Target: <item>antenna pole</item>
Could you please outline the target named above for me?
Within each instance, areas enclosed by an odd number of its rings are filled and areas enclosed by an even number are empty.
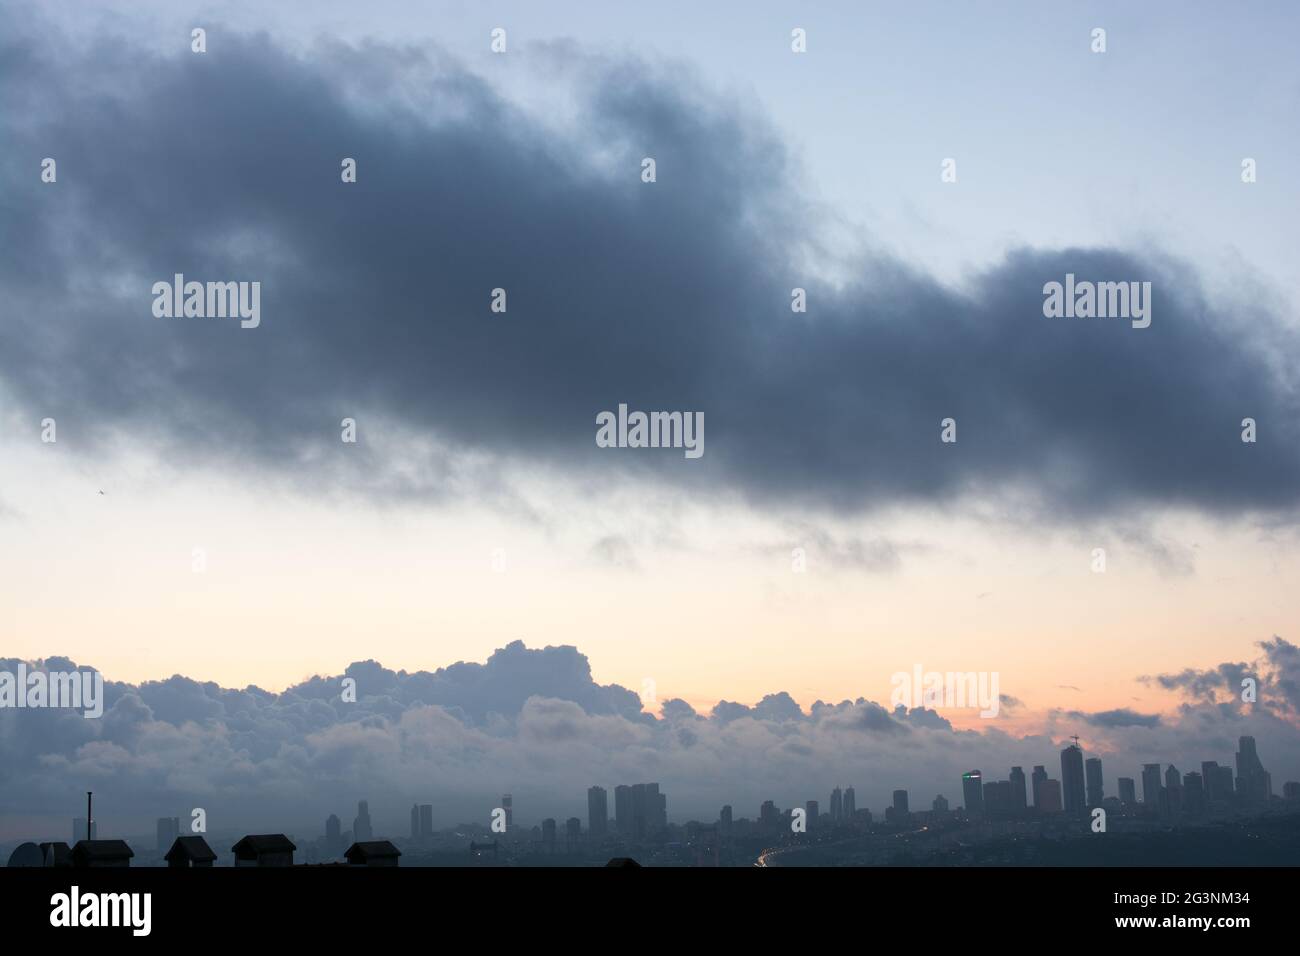
[[[86,838],[88,841],[92,839],[93,826],[92,799],[93,792],[87,790],[87,831]]]

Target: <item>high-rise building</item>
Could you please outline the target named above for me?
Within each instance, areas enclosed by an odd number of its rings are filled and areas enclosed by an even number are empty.
[[[363,842],[373,840],[373,834],[367,801],[363,800],[358,802],[358,813],[354,820],[353,835],[354,842]]]
[[[419,829],[419,806],[413,803],[410,813],[410,836],[413,841],[418,840],[420,834]]]
[[[1183,808],[1187,813],[1198,814],[1203,813],[1206,807],[1203,776],[1199,773],[1192,770],[1183,777],[1183,793],[1182,798]]]
[[[566,852],[573,853],[577,851],[580,842],[581,826],[580,818],[576,817],[571,817],[566,821],[565,834],[565,840]]]
[[[819,804],[817,800],[808,800],[805,807],[806,821],[807,828],[810,830],[817,826],[819,819]]]
[[[982,777],[981,771],[977,769],[962,774],[962,789],[965,809],[968,815],[975,815],[982,814],[984,809],[983,802]]]
[[[1203,761],[1201,767],[1204,788],[1207,801],[1216,802],[1227,799],[1230,794],[1221,794],[1219,790],[1221,783],[1220,767],[1216,761]]]
[[[932,811],[937,815],[946,815],[949,811],[949,803],[943,795],[937,795],[932,804]]]
[[[1288,781],[1283,784],[1283,799],[1289,801],[1295,801],[1300,800],[1300,782],[1294,781]]]
[[[1134,778],[1124,777],[1118,777],[1117,782],[1118,792],[1121,803],[1126,806],[1133,806],[1137,804],[1136,793],[1136,786]]]
[[[501,799],[501,808],[504,814],[504,821],[507,834],[512,831],[513,817],[512,794],[506,792]]]
[[[909,804],[908,791],[904,789],[898,789],[893,792],[893,807],[896,813],[904,817],[909,813]]]
[[[1012,813],[1012,797],[1013,789],[1010,781],[990,781],[983,784],[983,805],[985,815],[989,818],[1005,818]]]
[[[766,828],[774,828],[780,825],[780,812],[772,800],[767,800],[762,803],[759,816],[759,822]]]
[[[594,838],[603,837],[607,832],[608,810],[607,792],[603,787],[593,786],[588,789],[588,827],[590,835]]]
[[[843,794],[841,789],[837,786],[833,790],[831,794],[829,806],[829,811],[832,822],[839,824],[842,820],[843,814]]]
[[[541,842],[543,851],[549,854],[554,854],[556,850],[557,832],[557,821],[553,818],[546,818],[542,821],[541,834]]]
[[[1102,763],[1101,758],[1094,757],[1086,759],[1085,766],[1085,773],[1087,793],[1087,806],[1092,807],[1097,807],[1102,805],[1104,798]]]
[[[1036,810],[1042,813],[1052,813],[1061,812],[1062,804],[1061,785],[1059,781],[1051,779],[1043,779],[1039,786],[1039,794],[1040,800],[1036,805]]]
[[[419,805],[419,838],[424,841],[431,842],[433,833],[433,808],[431,804]]]
[[[1072,814],[1082,814],[1086,808],[1086,795],[1083,754],[1077,744],[1071,744],[1062,750],[1060,756],[1062,777],[1061,781],[1065,812]]]
[[[1244,800],[1255,804],[1266,803],[1272,796],[1270,775],[1263,767],[1256,750],[1256,742],[1253,736],[1240,736],[1239,747],[1235,758],[1237,778],[1237,791]]]
[[[1174,765],[1170,765],[1165,772],[1165,794],[1170,812],[1180,812],[1183,807],[1183,777]]]
[[[733,823],[733,810],[731,805],[724,805],[721,810],[719,821],[719,833],[724,837],[728,836],[731,832]]]
[[[1155,808],[1159,807],[1161,793],[1163,789],[1161,781],[1160,765],[1156,763],[1144,764],[1142,774],[1143,804]]]
[[[1035,765],[1032,772],[1031,779],[1031,791],[1033,795],[1035,810],[1042,810],[1042,800],[1040,791],[1043,783],[1049,778],[1043,765]]]
[[[614,792],[615,796],[615,826],[617,831],[621,836],[630,837],[634,835],[633,826],[632,787],[627,785],[617,785]]]
[[[324,849],[327,856],[335,857],[341,854],[346,848],[342,846],[341,820],[334,814],[330,814],[325,823],[325,844]]]
[[[1026,777],[1021,766],[1012,766],[1009,781],[1011,786],[1012,804],[1012,813],[1023,814],[1027,809],[1027,800]]]
[[[849,787],[844,791],[843,814],[847,822],[853,822],[857,814],[855,791],[853,787]]]

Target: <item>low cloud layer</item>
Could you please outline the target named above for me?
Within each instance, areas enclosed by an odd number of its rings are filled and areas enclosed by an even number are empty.
[[[1215,683],[1216,670],[1160,679],[1190,691],[1173,719],[1156,719],[1126,711],[1051,713],[1040,733],[1012,735],[995,719],[979,731],[959,731],[935,711],[891,709],[869,700],[818,701],[805,710],[785,692],[773,692],[752,706],[723,700],[704,715],[681,700],[664,701],[661,718],[644,712],[634,692],[592,681],[587,658],[572,647],[527,648],[519,641],[497,651],[484,663],[458,663],[431,673],[391,671],[370,660],[351,665],[343,675],[315,678],[275,695],[251,686],[236,691],[178,676],[137,686],[108,681],[102,720],[60,710],[0,710],[1,838],[40,837],[12,821],[50,818],[55,836],[80,809],[83,791],[95,790],[103,818],[119,832],[147,832],[153,818],[205,807],[212,828],[291,828],[311,835],[330,811],[349,819],[358,799],[368,799],[380,828],[398,835],[412,802],[433,802],[438,825],[487,820],[499,794],[511,791],[520,822],[584,814],[587,786],[658,780],[668,794],[671,819],[715,819],[720,805],[730,802],[738,816],[754,816],[764,798],[784,806],[827,795],[834,785],[855,785],[861,805],[881,810],[895,787],[906,787],[920,807],[940,793],[959,804],[959,773],[979,767],[991,778],[1004,777],[1010,766],[1044,764],[1056,777],[1065,736],[1081,731],[1090,754],[1103,756],[1109,793],[1117,776],[1136,776],[1143,762],[1174,763],[1186,772],[1208,758],[1229,764],[1239,735],[1254,734],[1277,791],[1285,780],[1300,778],[1298,647],[1278,637],[1260,644],[1260,659],[1240,665],[1259,681],[1258,703],[1243,705],[1231,675]],[[50,657],[33,665],[68,671],[74,662]],[[344,677],[356,680],[357,701],[343,701]],[[16,660],[0,660],[0,670],[17,670]]]
[[[1192,268],[1143,249],[1022,249],[955,292],[889,255],[828,248],[820,235],[828,211],[806,201],[788,148],[752,108],[695,91],[688,70],[536,48],[528,62],[575,94],[568,126],[520,110],[451,58],[433,49],[319,45],[305,55],[209,26],[209,52],[160,58],[118,41],[79,47],[9,3],[0,47],[0,181],[7,321],[0,323],[0,382],[31,424],[55,416],[66,448],[150,448],[179,467],[259,468],[319,493],[343,486],[427,499],[486,488],[467,462],[517,461],[614,481],[645,473],[695,491],[737,490],[750,499],[849,510],[977,492],[1052,519],[1156,505],[1292,516],[1300,491],[1295,371],[1275,359],[1296,352],[1296,334],[1252,298],[1208,300]],[[594,416],[625,401],[634,409],[703,410],[708,426],[705,458],[596,449]],[[1082,279],[1153,282],[1153,325],[1136,331],[1126,321],[1044,319],[1041,286],[1069,272]],[[246,331],[230,320],[153,318],[150,286],[179,272],[195,280],[260,280],[262,325]],[[812,260],[848,279],[835,286],[799,264]],[[1241,418],[1259,420],[1259,444],[1239,442]],[[339,420],[357,418],[359,444],[339,442]],[[939,443],[940,419],[958,420],[958,445]],[[40,160],[58,159],[58,183],[39,182]],[[340,183],[342,157],[358,160],[358,183]],[[808,314],[790,312],[794,286],[808,289]],[[641,157],[657,159],[658,182],[640,182]],[[489,312],[490,291],[507,289],[508,313]],[[875,548],[856,557],[875,566],[896,558]]]

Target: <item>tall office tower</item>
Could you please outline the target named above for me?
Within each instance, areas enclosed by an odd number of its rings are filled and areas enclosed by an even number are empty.
[[[982,814],[984,809],[983,804],[982,777],[981,771],[977,769],[962,774],[962,789],[965,809],[968,815],[975,815]]]
[[[608,811],[607,792],[603,787],[593,786],[588,789],[588,827],[590,835],[595,838],[603,837],[607,832]]]
[[[1253,736],[1241,736],[1239,740],[1239,748],[1235,758],[1237,777],[1237,789],[1243,799],[1255,804],[1267,802],[1272,796],[1270,775],[1263,767],[1256,750],[1256,742]]]
[[[1085,766],[1085,774],[1087,790],[1087,803],[1089,807],[1097,807],[1102,805],[1104,798],[1102,763],[1100,759],[1095,757],[1086,759]]]
[[[1028,806],[1027,799],[1026,778],[1021,766],[1012,766],[1010,774],[1010,780],[1012,795],[1012,811],[1017,814],[1022,814],[1026,811]]]
[[[1031,779],[1031,791],[1033,796],[1035,809],[1037,810],[1041,809],[1041,797],[1040,792],[1042,784],[1049,779],[1046,771],[1044,765],[1035,765],[1032,772]]]
[[[653,784],[657,801],[657,812],[655,822],[658,830],[665,830],[667,826],[666,795],[658,790],[658,784]]]
[[[419,805],[420,819],[419,838],[427,842],[431,842],[433,833],[432,812],[433,808],[431,804]]]
[[[1117,780],[1119,798],[1122,804],[1126,806],[1132,806],[1137,803],[1136,794],[1136,786],[1134,778],[1120,777]]]
[[[1165,772],[1165,792],[1169,810],[1174,813],[1182,810],[1184,801],[1183,784],[1183,777],[1174,765],[1170,765]]]
[[[1300,782],[1292,781],[1286,781],[1283,786],[1283,799],[1289,801],[1300,801]]]
[[[776,827],[779,823],[780,817],[779,811],[772,800],[767,800],[762,803],[760,810],[759,821],[766,828]]]
[[[1050,779],[1043,779],[1039,786],[1039,794],[1040,800],[1036,805],[1036,809],[1042,813],[1054,813],[1062,811],[1062,804],[1061,785],[1059,781]]]
[[[1227,795],[1220,794],[1218,790],[1221,779],[1219,772],[1219,766],[1216,761],[1203,761],[1201,767],[1204,788],[1207,801],[1217,801],[1225,799]]]
[[[989,818],[1005,816],[1006,809],[997,795],[997,780],[989,780],[984,785],[984,816]]]
[[[846,821],[853,822],[856,817],[857,808],[856,803],[855,791],[853,787],[849,787],[844,791],[843,813]]]
[[[363,800],[358,803],[358,813],[354,820],[353,835],[354,842],[363,842],[373,840],[373,834],[367,801]]]
[[[410,813],[410,836],[413,841],[418,840],[419,836],[419,806],[413,803]]]
[[[506,792],[501,799],[501,808],[504,812],[504,820],[507,833],[511,832],[513,824],[512,794]]]
[[[730,834],[733,823],[733,811],[731,805],[724,805],[721,810],[719,821],[719,832],[724,837]]]
[[[556,851],[557,827],[557,821],[553,818],[545,818],[542,823],[541,836],[541,841],[544,852],[552,854]]]
[[[1083,754],[1076,742],[1062,750],[1060,756],[1062,777],[1061,779],[1065,813],[1082,814],[1086,809],[1086,796]]]
[[[571,817],[566,821],[565,834],[565,838],[566,852],[573,853],[577,851],[580,840],[581,828],[581,822],[579,817]]]
[[[632,802],[632,787],[627,785],[617,785],[614,792],[615,798],[615,823],[616,831],[622,836],[629,837],[633,835],[634,818]]]
[[[843,795],[842,791],[839,787],[835,787],[831,793],[829,811],[832,822],[837,823],[842,822],[843,812]]]
[[[943,795],[937,795],[932,804],[932,811],[937,815],[943,815],[948,813],[949,809],[949,803]]]
[[[1198,814],[1203,812],[1205,808],[1204,780],[1201,774],[1193,771],[1187,773],[1183,779],[1182,805],[1184,810],[1189,813]]]
[[[1219,765],[1217,771],[1219,780],[1217,789],[1225,801],[1231,801],[1238,794],[1239,790],[1234,791],[1233,774],[1233,770],[1231,767]]]
[[[330,814],[325,823],[325,844],[327,854],[332,857],[338,855],[344,848],[342,847],[341,820],[334,814]]]
[[[1157,762],[1150,764],[1144,764],[1142,773],[1143,803],[1154,808],[1159,806],[1162,789],[1160,766]]]
[[[909,808],[908,791],[904,789],[893,790],[893,806],[896,813],[905,816],[909,813]]]
[[[819,804],[817,800],[807,800],[805,808],[807,830],[811,830],[818,825],[819,815]]]

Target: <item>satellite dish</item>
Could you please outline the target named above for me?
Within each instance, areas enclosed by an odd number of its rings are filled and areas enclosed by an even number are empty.
[[[26,842],[17,847],[12,853],[8,862],[8,867],[44,867],[44,853],[36,843]]]

